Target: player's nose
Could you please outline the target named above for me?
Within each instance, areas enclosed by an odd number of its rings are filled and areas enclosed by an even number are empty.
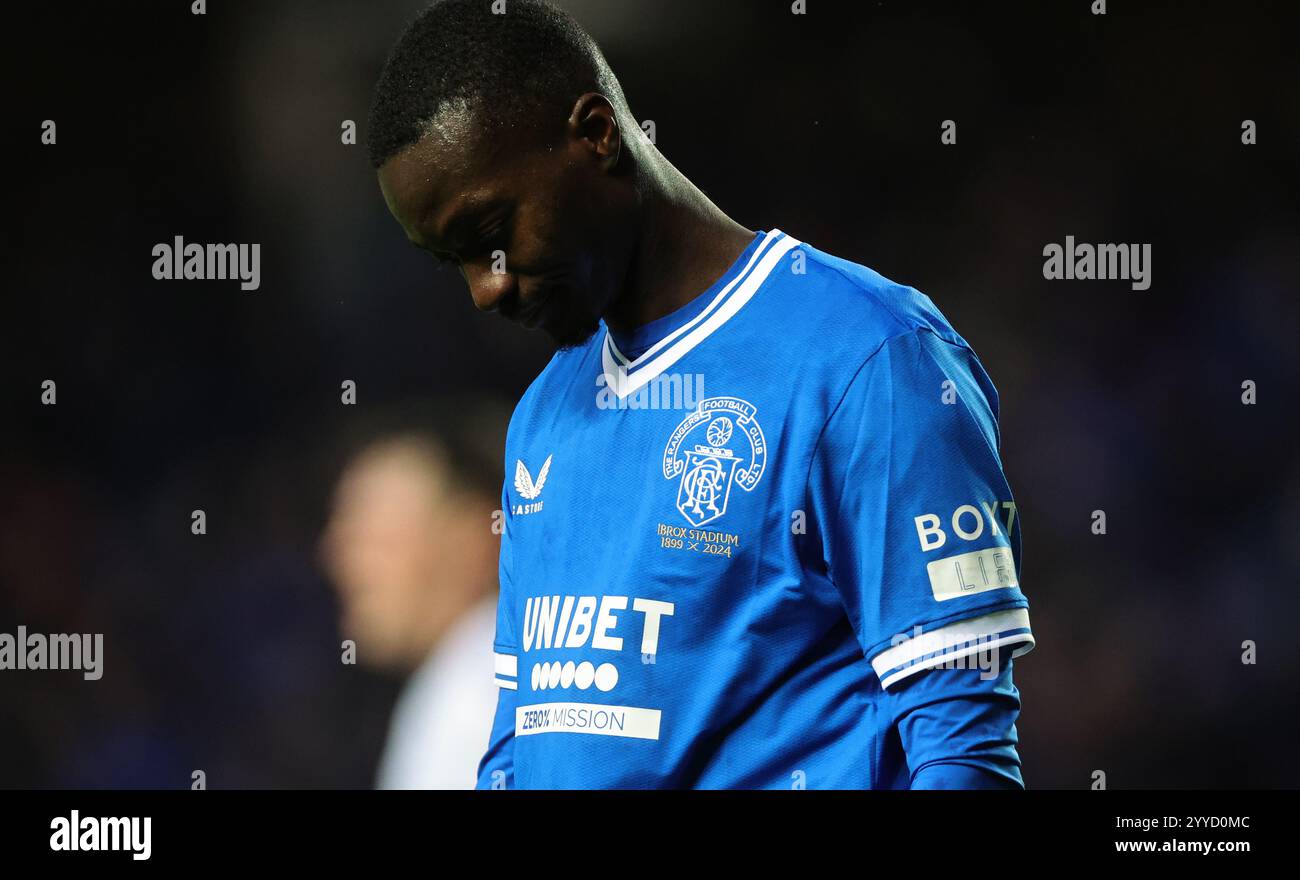
[[[484,311],[496,311],[501,303],[513,294],[517,286],[517,280],[512,272],[494,272],[490,264],[477,262],[464,264],[462,268],[470,289],[472,299],[477,309]]]

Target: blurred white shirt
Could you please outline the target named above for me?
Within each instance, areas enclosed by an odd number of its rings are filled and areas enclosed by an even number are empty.
[[[478,764],[486,750],[497,702],[493,652],[497,600],[494,593],[462,615],[445,635],[431,654],[408,680],[395,707],[379,769],[378,789],[472,789],[476,784]]]

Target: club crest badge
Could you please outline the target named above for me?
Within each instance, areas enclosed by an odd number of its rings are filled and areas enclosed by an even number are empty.
[[[756,407],[736,397],[711,397],[703,400],[674,430],[664,451],[663,474],[666,480],[678,479],[677,509],[691,525],[698,527],[717,520],[726,513],[733,484],[750,493],[758,485],[764,470],[767,450],[764,435],[755,417]]]

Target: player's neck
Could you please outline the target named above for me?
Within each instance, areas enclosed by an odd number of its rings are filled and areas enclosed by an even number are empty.
[[[710,287],[727,270],[752,242],[754,233],[730,218],[665,160],[646,200],[639,242],[629,270],[623,294],[604,318],[615,332],[627,332],[666,315],[685,305]]]

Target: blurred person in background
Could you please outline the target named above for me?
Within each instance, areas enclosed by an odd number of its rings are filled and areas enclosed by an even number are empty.
[[[446,407],[442,425],[412,425],[372,433],[348,459],[336,487],[331,514],[321,540],[321,557],[341,602],[341,630],[356,642],[356,657],[366,665],[410,675],[394,710],[378,774],[379,789],[468,789],[474,786],[478,761],[486,748],[497,694],[493,681],[493,651],[499,542],[492,525],[499,504],[504,426],[490,406],[475,412]]]

